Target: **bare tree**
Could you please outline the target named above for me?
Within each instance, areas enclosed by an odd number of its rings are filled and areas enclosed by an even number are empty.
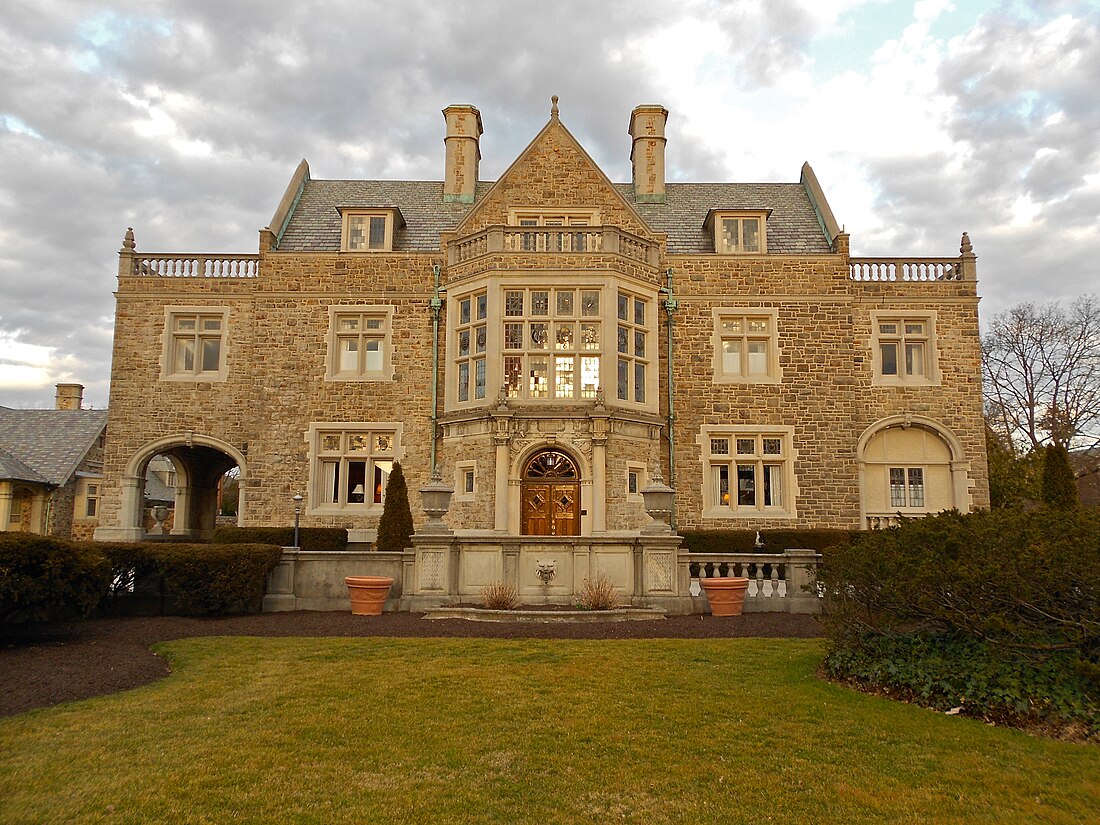
[[[1069,449],[1091,449],[1100,446],[1100,303],[1095,296],[1083,296],[1065,308],[1057,302],[1040,306],[1025,303],[994,317],[982,342],[987,422],[1025,452],[1053,443]]]

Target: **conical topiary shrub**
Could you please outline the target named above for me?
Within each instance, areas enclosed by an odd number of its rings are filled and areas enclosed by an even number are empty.
[[[400,463],[395,461],[385,489],[383,513],[379,525],[375,549],[382,552],[400,552],[409,547],[411,537],[414,532],[407,487]]]
[[[1061,509],[1076,509],[1080,502],[1074,474],[1066,448],[1056,444],[1046,446],[1042,474],[1042,491],[1043,501],[1050,507]]]

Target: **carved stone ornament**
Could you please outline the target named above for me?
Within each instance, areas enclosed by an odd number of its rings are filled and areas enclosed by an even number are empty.
[[[556,576],[557,569],[556,560],[544,561],[540,560],[536,560],[536,567],[535,574],[542,582],[544,586],[549,586]]]

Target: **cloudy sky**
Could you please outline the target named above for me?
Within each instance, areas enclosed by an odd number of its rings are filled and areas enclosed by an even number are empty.
[[[442,178],[444,105],[470,102],[481,109],[485,128],[481,177],[497,177],[547,121],[550,95],[560,95],[561,118],[613,180],[630,180],[628,114],[639,103],[660,103],[670,110],[667,161],[670,181],[797,181],[801,162],[810,161],[857,255],[956,255],[962,230],[969,231],[977,253],[984,318],[1021,302],[1065,299],[1100,290],[1100,9],[1098,0],[754,0],[481,2],[200,0],[183,1],[3,0],[0,10],[0,370],[0,405],[51,406],[56,381],[85,383],[87,404],[107,406],[117,254],[126,226],[134,226],[139,250],[150,252],[253,252],[299,159],[308,158],[314,178]]]

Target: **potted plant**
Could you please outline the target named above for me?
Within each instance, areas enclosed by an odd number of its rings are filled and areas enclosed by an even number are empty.
[[[385,576],[349,576],[344,579],[348,589],[351,605],[353,615],[380,615],[394,578]]]
[[[721,577],[705,578],[701,577],[699,581],[703,590],[706,594],[713,616],[724,617],[742,615],[744,602],[749,582],[747,577]]]

